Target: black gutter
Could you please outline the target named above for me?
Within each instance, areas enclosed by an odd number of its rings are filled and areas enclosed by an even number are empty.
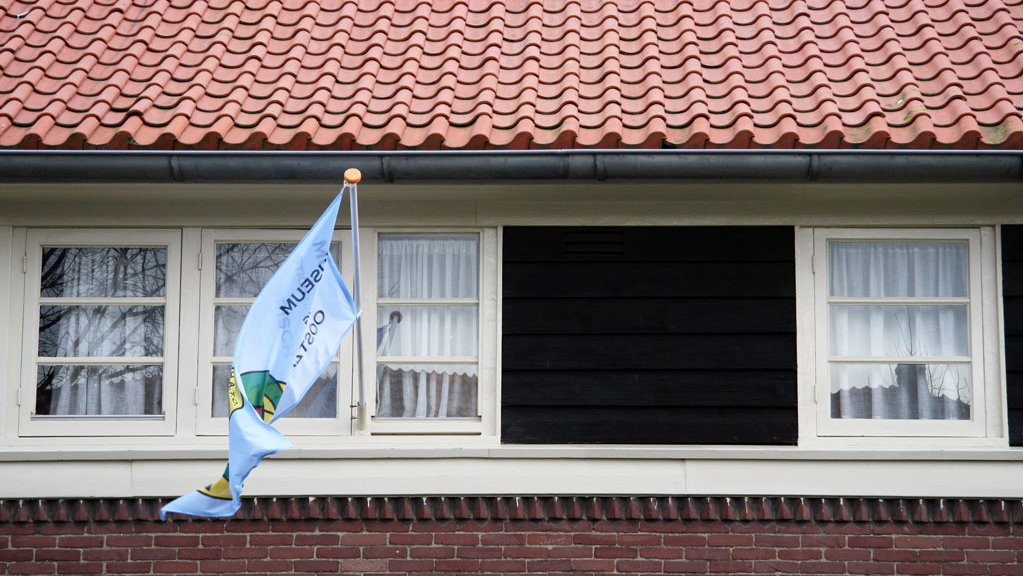
[[[344,170],[353,167],[362,170],[364,181],[404,183],[429,182],[542,181],[669,181],[682,180],[719,181],[944,183],[949,182],[1003,183],[1023,180],[1023,150],[962,151],[898,150],[593,150],[324,152],[316,151],[203,151],[11,150],[0,150],[0,182],[39,183],[49,182],[234,183],[274,182],[341,183]]]

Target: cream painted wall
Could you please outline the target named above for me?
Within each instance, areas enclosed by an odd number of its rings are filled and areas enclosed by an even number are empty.
[[[744,224],[843,225],[906,224],[987,224],[1023,222],[1023,196],[1020,185],[931,185],[839,185],[762,183],[620,184],[616,183],[480,185],[461,184],[420,186],[365,183],[359,186],[361,219],[364,225],[418,224],[431,225],[604,224],[633,225]],[[33,226],[251,226],[288,227],[307,225],[336,193],[336,187],[301,184],[241,185],[95,185],[18,185],[0,184],[0,225]]]

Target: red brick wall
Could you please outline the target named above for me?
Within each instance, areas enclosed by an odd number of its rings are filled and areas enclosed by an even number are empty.
[[[763,498],[306,498],[249,500],[235,518],[228,520],[155,519],[158,500],[108,501],[0,501],[0,573],[19,574],[273,574],[350,573],[379,574],[429,573],[754,574],[1023,574],[1023,506],[1017,501],[903,500]]]

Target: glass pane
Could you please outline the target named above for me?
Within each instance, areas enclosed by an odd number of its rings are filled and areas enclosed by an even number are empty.
[[[281,419],[294,418],[335,418],[337,414],[337,364],[331,363],[310,389],[300,403]],[[227,391],[230,374],[230,365],[214,365],[213,370],[213,397],[211,417],[226,417],[228,413]]]
[[[376,416],[386,418],[451,418],[478,417],[477,398],[478,379],[475,365],[436,365],[419,364],[415,365],[377,365],[377,397]]]
[[[830,367],[831,375],[831,410],[833,418],[888,419],[925,419],[966,420],[970,419],[971,389],[971,364],[886,364],[832,363]]]
[[[164,248],[114,247],[67,248],[43,247],[40,284],[42,297],[159,297],[165,295],[167,250]]]
[[[289,255],[297,243],[271,242],[258,243],[216,243],[216,297],[255,297],[273,274]],[[336,263],[340,247],[338,243],[332,243],[331,251]]]
[[[214,313],[214,356],[233,356],[236,338],[250,306],[216,306]]]
[[[967,305],[872,306],[856,305],[830,305],[829,309],[830,315],[830,347],[832,355],[854,356],[969,356],[968,315]]]
[[[478,293],[479,236],[475,234],[380,234],[379,241],[378,292],[380,297],[395,298],[476,298]]]
[[[163,306],[41,306],[39,324],[39,356],[50,357],[119,356],[149,356],[158,357],[163,356],[164,310]]]
[[[873,242],[835,241],[829,243],[830,295],[841,297],[967,297],[968,258],[966,241],[879,241]]]
[[[297,243],[217,243],[216,248],[216,297],[255,297],[276,270],[288,256]]]
[[[68,366],[40,365],[37,372],[36,415],[162,415],[162,366],[132,366],[112,365],[92,366],[72,365]]]
[[[380,356],[462,356],[475,357],[477,353],[477,330],[478,316],[477,307],[473,305],[458,306],[424,306],[378,307],[377,349]]]

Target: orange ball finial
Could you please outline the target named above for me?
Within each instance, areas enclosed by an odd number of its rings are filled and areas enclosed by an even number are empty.
[[[343,176],[345,181],[352,184],[356,184],[360,182],[362,177],[360,170],[354,168],[350,168],[345,171]]]

